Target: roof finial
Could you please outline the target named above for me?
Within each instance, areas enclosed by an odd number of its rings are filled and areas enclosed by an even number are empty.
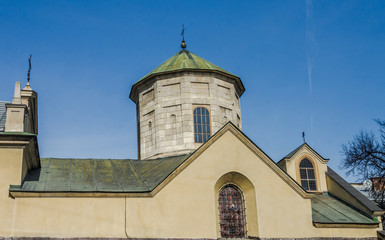
[[[303,142],[306,143],[305,138],[305,132],[302,132],[302,134]]]
[[[186,48],[186,44],[184,38],[184,34],[185,28],[183,23],[182,28],[182,34],[181,32],[182,38],[182,42],[181,46],[184,50]]]
[[[30,56],[28,60],[29,64],[29,67],[27,75],[27,84],[25,88],[23,89],[31,89],[30,84],[30,72],[32,68],[31,65],[31,59],[32,55],[30,53]]]

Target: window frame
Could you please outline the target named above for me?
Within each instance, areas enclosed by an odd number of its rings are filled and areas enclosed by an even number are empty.
[[[219,228],[220,233],[220,237],[225,239],[238,238],[247,238],[247,222],[246,205],[245,198],[243,192],[240,187],[235,184],[231,182],[228,182],[221,187],[218,192],[218,196],[217,200],[218,206]],[[238,220],[241,228],[243,228],[242,230],[243,236],[239,235],[237,236],[233,235],[227,236],[223,234],[222,226],[223,222],[221,221],[222,213],[221,209],[223,205],[221,203],[220,199],[222,191],[227,187],[231,187],[236,190],[239,194],[241,199],[241,209],[242,215],[241,213],[242,218]],[[226,220],[235,220],[233,219],[227,218]],[[233,225],[230,221],[228,224]]]
[[[211,115],[210,111],[207,107],[203,106],[196,106],[193,110],[193,125],[194,139],[194,143],[199,144],[205,143],[212,135],[211,124]],[[200,108],[205,109],[208,113],[208,119],[209,123],[207,124],[203,124],[201,120],[201,123],[196,123],[195,120],[195,116],[206,116],[201,114],[200,115],[196,114],[195,113],[196,109],[197,109]],[[203,126],[208,126],[209,130],[209,133],[203,133]],[[203,142],[199,142],[195,141],[198,139],[196,137],[198,134],[202,136],[202,141]],[[202,131],[199,133],[196,132],[196,126],[201,126]],[[208,134],[208,138],[204,141],[203,139],[203,135],[206,135],[204,134]]]
[[[298,161],[298,177],[299,181],[298,182],[302,188],[309,192],[317,192],[319,188],[318,187],[318,175],[317,166],[314,161],[309,158],[309,157],[306,156],[302,158],[300,159],[302,160]],[[303,161],[304,161],[307,160],[311,163],[312,167],[313,168],[303,167],[300,166]],[[301,175],[301,169],[305,169],[306,171],[306,177],[308,178],[303,179]],[[314,174],[314,178],[309,178],[308,170],[311,169],[312,169]],[[315,181],[315,190],[310,189],[310,181],[314,181],[313,180]],[[306,190],[302,183],[302,181],[306,181],[308,186],[308,190],[307,188]]]

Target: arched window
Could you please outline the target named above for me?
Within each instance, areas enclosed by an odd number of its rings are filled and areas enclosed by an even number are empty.
[[[300,172],[301,184],[304,189],[308,191],[316,191],[317,189],[316,185],[316,181],[314,167],[310,160],[309,160],[305,158],[301,161],[299,166]]]
[[[234,185],[230,184],[221,188],[219,192],[219,199],[218,197],[219,207],[220,229],[222,239],[223,238],[242,238],[246,237],[246,221],[245,206],[243,197],[241,191]]]
[[[209,113],[207,109],[203,107],[196,107],[193,113],[194,117],[194,124],[195,142],[198,143],[203,143],[209,139],[211,134],[210,127],[210,120]]]

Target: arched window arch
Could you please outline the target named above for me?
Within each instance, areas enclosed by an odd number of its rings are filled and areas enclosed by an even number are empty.
[[[314,167],[311,161],[305,158],[301,161],[299,166],[301,182],[301,186],[306,190],[309,191],[317,191],[316,183],[316,179],[315,174]]]
[[[220,231],[222,238],[246,238],[246,217],[244,200],[243,195],[239,188],[232,184],[228,184],[221,188],[219,192],[218,202],[219,204]]]
[[[175,124],[173,123],[176,123],[176,115],[175,114],[172,114],[170,115],[171,123]]]
[[[194,123],[194,130],[195,142],[198,143],[203,143],[209,139],[211,134],[210,125],[210,119],[209,112],[206,108],[202,107],[198,107],[193,110]]]

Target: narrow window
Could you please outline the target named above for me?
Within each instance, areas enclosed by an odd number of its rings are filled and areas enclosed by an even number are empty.
[[[210,127],[210,120],[209,113],[207,109],[203,107],[197,107],[194,111],[193,113],[194,117],[194,124],[195,142],[198,143],[203,143],[209,139],[211,134]]]
[[[174,114],[173,113],[170,117],[172,125],[173,124],[177,123],[176,122],[176,115]]]
[[[316,186],[316,182],[314,168],[313,164],[306,158],[302,160],[299,166],[300,168],[300,172],[301,184],[304,189],[308,191],[315,191],[317,190]]]
[[[218,199],[219,205],[220,229],[222,239],[223,238],[245,238],[246,234],[246,224],[245,217],[246,219],[244,199],[241,192],[235,185],[230,184],[225,186],[220,190]]]
[[[149,131],[149,133],[148,131],[150,141],[152,142],[152,123],[150,120],[148,124]]]

